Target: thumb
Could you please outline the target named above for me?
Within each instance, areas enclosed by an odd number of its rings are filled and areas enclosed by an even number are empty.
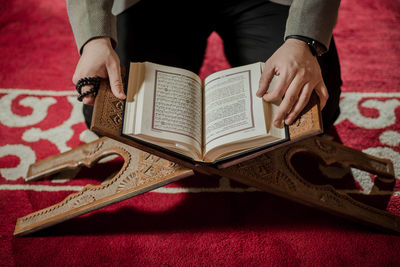
[[[109,79],[111,90],[116,97],[120,99],[125,99],[125,94],[123,89],[123,85],[121,75],[121,70],[119,64],[110,64],[106,66],[109,78]]]
[[[269,65],[271,64],[267,64],[268,62],[268,60],[265,64],[265,67],[261,75],[259,83],[259,88],[257,92],[256,91],[256,96],[261,97],[266,94],[270,84],[275,74],[275,72],[274,68]]]

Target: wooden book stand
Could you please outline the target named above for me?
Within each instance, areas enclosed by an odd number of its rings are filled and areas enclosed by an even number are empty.
[[[304,153],[312,154],[320,159],[327,166],[337,179],[337,172],[342,172],[350,167],[361,169],[377,175],[375,182],[394,185],[395,178],[392,163],[387,160],[377,158],[349,148],[322,137],[312,137],[269,152],[256,158],[221,170],[211,167],[204,167],[202,171],[212,174],[216,174],[279,196],[332,213],[356,220],[362,223],[393,232],[400,233],[400,217],[378,208],[357,201],[345,193],[328,184],[318,185],[310,181],[309,177],[304,177],[295,161]],[[90,167],[100,159],[112,154],[119,154],[124,160],[123,167],[114,177],[104,184],[96,186],[90,185],[85,186],[80,192],[72,194],[61,202],[18,219],[16,225],[14,235],[19,236],[25,235],[103,207],[146,192],[195,174],[193,170],[109,138],[104,137],[92,142],[75,148],[70,151],[53,156],[31,165],[26,180],[30,182],[66,169],[76,168],[83,165]]]

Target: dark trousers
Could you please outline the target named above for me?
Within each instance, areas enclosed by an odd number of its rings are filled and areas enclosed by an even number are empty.
[[[198,74],[202,65],[208,37],[215,30],[223,38],[225,54],[232,67],[248,64],[261,61],[265,62],[283,43],[286,23],[289,7],[262,0],[204,0],[199,4],[193,4],[193,1],[169,0],[143,0],[118,16],[118,41],[117,52],[121,61],[121,65],[127,66],[131,61],[146,61],[188,69]],[[334,41],[332,41],[328,52],[318,59],[321,67],[323,77],[330,95],[328,102],[323,111],[324,129],[328,129],[334,122],[339,114],[339,102],[341,81],[339,61]]]

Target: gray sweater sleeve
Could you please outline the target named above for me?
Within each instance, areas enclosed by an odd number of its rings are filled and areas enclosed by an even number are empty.
[[[299,35],[314,39],[325,45],[328,49],[332,35],[333,29],[336,24],[340,0],[293,0],[290,8],[289,15],[286,26],[285,38],[290,35]]]
[[[69,19],[74,35],[78,50],[81,54],[84,45],[90,40],[96,37],[110,37],[115,48],[117,41],[116,22],[116,18],[111,11],[113,4],[113,0],[67,0],[67,8]]]

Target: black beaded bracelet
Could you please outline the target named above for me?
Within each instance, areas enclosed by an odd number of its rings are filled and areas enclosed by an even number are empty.
[[[85,97],[90,94],[93,94],[94,98],[96,96],[99,88],[96,88],[94,87],[89,90],[79,95],[77,98],[78,101],[82,101],[84,97]]]
[[[84,77],[78,81],[76,85],[76,89],[79,94],[78,98],[77,96],[78,101],[82,101],[84,97],[90,94],[92,94],[95,96],[96,96],[100,86],[100,83],[102,79],[101,77]],[[82,86],[92,85],[93,87],[89,90],[83,93],[81,92]]]

